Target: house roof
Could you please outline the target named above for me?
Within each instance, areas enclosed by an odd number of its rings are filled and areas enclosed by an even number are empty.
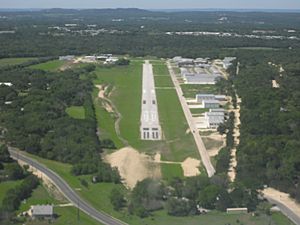
[[[32,214],[33,216],[40,215],[53,215],[53,206],[51,205],[33,205],[35,206],[31,206]]]

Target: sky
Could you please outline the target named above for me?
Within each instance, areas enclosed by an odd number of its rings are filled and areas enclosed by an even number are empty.
[[[199,9],[203,8],[242,9],[300,9],[300,0],[0,0],[0,8],[131,8],[154,9],[190,9],[195,8]]]

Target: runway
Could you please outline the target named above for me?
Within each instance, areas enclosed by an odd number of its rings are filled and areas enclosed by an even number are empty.
[[[140,135],[142,140],[162,140],[162,134],[161,127],[159,121],[157,101],[156,96],[155,87],[152,63],[151,65],[147,59],[143,65],[143,67],[142,100],[141,118]]]

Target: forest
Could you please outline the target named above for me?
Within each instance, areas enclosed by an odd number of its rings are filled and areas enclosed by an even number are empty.
[[[91,93],[93,89],[93,84],[89,79],[81,80],[79,75],[88,74],[95,69],[95,66],[91,65],[80,69],[61,72],[48,72],[26,68],[13,68],[8,71],[2,71],[0,75],[1,82],[11,82],[11,86],[0,85],[0,125],[5,142],[12,146],[28,152],[45,158],[73,164],[73,172],[75,175],[86,174],[96,174],[106,177],[105,181],[114,180],[116,183],[119,179],[117,172],[101,161],[102,143],[98,138],[94,110],[91,97]],[[85,110],[85,119],[81,120],[72,118],[67,114],[66,109],[72,106],[82,106]]]

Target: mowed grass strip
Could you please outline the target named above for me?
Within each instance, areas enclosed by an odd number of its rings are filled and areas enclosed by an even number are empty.
[[[85,119],[85,108],[81,106],[70,106],[72,107],[68,107],[66,110],[66,113],[71,117],[75,119]]]
[[[65,62],[64,61],[56,60],[51,60],[53,61],[49,61],[44,63],[37,64],[32,66],[30,66],[30,68],[35,69],[37,69],[49,71],[53,71],[57,70],[62,66],[63,66]]]
[[[176,161],[180,162],[184,160],[188,157],[200,158],[192,135],[193,134],[187,133],[188,129],[189,128],[176,92],[175,89],[157,89],[156,92],[158,104],[159,117],[165,139],[170,150],[162,153],[162,159],[170,161]]]
[[[169,181],[176,177],[182,178],[184,177],[182,168],[180,164],[161,164],[161,170],[163,177],[163,179]]]
[[[155,82],[155,86],[156,88],[163,87],[174,87],[174,86],[170,77],[171,76],[154,76]]]
[[[166,151],[162,152],[162,157],[164,160],[175,161],[182,161],[188,157],[200,158],[192,135],[187,132],[188,128],[188,124],[186,120],[180,103],[175,89],[156,89],[156,93],[158,104],[159,117],[165,139],[169,149]],[[169,74],[166,66],[162,61],[162,65],[154,65],[154,71],[156,71],[156,75],[164,75],[158,72]],[[156,80],[161,78],[161,76],[155,76],[154,79]],[[171,81],[170,74],[168,79]],[[172,83],[171,82],[171,87],[174,87]]]
[[[37,59],[37,58],[30,57],[26,57],[24,58],[6,58],[0,59],[0,68],[4,66],[15,65],[21,64],[27,62]]]

